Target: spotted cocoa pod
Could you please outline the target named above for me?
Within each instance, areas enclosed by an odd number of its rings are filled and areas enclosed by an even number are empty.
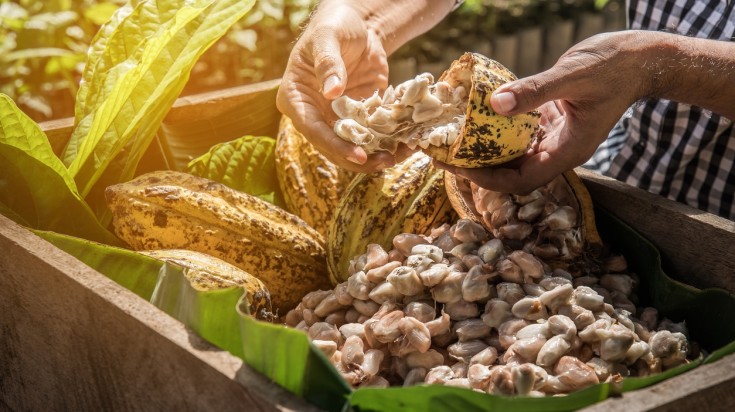
[[[113,215],[113,226],[115,233],[135,250],[184,249],[206,253],[230,263],[262,280],[270,290],[274,310],[284,313],[297,305],[300,299],[310,291],[330,288],[326,270],[324,243],[322,236],[301,219],[274,205],[210,180],[175,171],[157,171],[142,175],[131,181],[107,187],[106,198]]]

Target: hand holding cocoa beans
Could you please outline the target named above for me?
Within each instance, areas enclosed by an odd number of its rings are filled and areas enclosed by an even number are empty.
[[[336,118],[331,107],[331,101],[343,95],[356,99],[368,98],[377,90],[383,90],[388,84],[387,55],[418,34],[429,29],[449,12],[455,2],[451,1],[438,2],[426,0],[407,2],[398,2],[386,0],[365,1],[334,1],[322,0],[293,49],[278,92],[277,105],[281,112],[291,118],[295,127],[322,153],[335,164],[346,169],[365,173],[377,171],[391,166],[408,154],[408,150],[400,150],[394,154],[383,152],[368,155],[363,149],[338,137],[331,128]]]

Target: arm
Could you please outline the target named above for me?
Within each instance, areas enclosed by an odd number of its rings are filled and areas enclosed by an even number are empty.
[[[657,84],[655,83],[648,94],[652,96],[690,104],[707,109],[735,121],[735,42],[710,40],[676,35],[664,35],[663,41],[661,76]]]
[[[367,28],[377,33],[388,55],[392,53],[405,43],[430,29],[446,16],[455,4],[457,0],[441,0],[437,1],[427,0],[398,1],[392,0],[369,0],[355,1],[324,0],[319,4],[327,6],[333,3],[341,4],[348,3],[357,10],[366,22]]]
[[[494,190],[513,193],[528,192],[548,182],[556,176],[581,164],[588,160],[626,110],[637,100],[645,98],[665,98],[702,107],[735,120],[735,50],[735,43],[722,41],[694,38],[668,33],[645,31],[623,31],[594,36],[578,44],[565,53],[553,67],[546,71],[499,87],[491,97],[491,104],[498,113],[510,115],[539,108],[542,113],[541,123],[547,135],[536,147],[515,163],[503,167],[473,170],[444,167],[453,172],[465,176],[479,185]]]
[[[412,38],[426,31],[441,20],[453,7],[455,0],[425,0],[405,1],[383,0],[323,0],[319,4],[310,22],[293,48],[277,97],[277,104],[280,111],[291,118],[296,128],[319,150],[334,163],[345,168],[361,172],[372,172],[392,165],[396,161],[388,152],[367,156],[363,149],[344,141],[334,134],[330,125],[335,118],[331,108],[331,100],[346,94],[354,98],[369,97],[375,90],[386,88],[388,76],[387,56]]]
[[[735,119],[735,94],[728,92],[735,89],[735,42],[696,38],[675,34],[647,31],[627,31],[592,38],[571,49],[561,58],[555,67],[543,73],[499,88],[493,96],[493,108],[502,109],[498,96],[501,92],[513,92],[519,104],[511,110],[505,109],[504,114],[523,113],[524,107],[530,110],[548,100],[565,98],[581,94],[571,91],[575,87],[583,85],[591,89],[606,85],[622,91],[631,103],[642,98],[664,98],[705,108],[729,118]],[[586,83],[597,82],[598,86]]]

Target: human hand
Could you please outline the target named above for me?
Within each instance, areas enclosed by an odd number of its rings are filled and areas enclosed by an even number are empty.
[[[279,110],[291,119],[296,128],[322,153],[331,161],[340,167],[359,172],[373,172],[393,165],[396,161],[391,153],[383,152],[368,156],[363,149],[339,138],[333,131],[331,125],[337,119],[331,108],[331,101],[344,94],[354,98],[367,98],[379,89],[384,89],[388,83],[388,73],[387,54],[376,32],[368,27],[361,15],[348,4],[336,2],[317,11],[293,49],[277,95],[277,105]]]
[[[547,183],[560,174],[584,163],[592,154],[630,105],[640,98],[649,95],[655,85],[655,65],[645,57],[655,55],[651,49],[657,42],[646,33],[627,31],[594,36],[571,48],[547,71],[503,85],[494,92],[491,98],[492,109],[501,114],[512,115],[538,109],[541,113],[540,123],[544,137],[520,158],[500,166],[478,169],[466,169],[440,164],[436,165],[464,177],[487,189],[503,192],[524,194]],[[648,41],[641,41],[641,36],[645,36]]]

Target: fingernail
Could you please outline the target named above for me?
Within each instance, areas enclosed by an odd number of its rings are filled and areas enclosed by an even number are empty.
[[[333,89],[338,86],[340,81],[338,76],[336,75],[330,75],[325,81],[323,85],[323,91],[326,95],[327,94]]]
[[[357,158],[351,155],[349,155],[345,158],[349,161],[353,163],[361,165],[365,163],[365,161],[361,161]]]
[[[497,109],[502,113],[506,113],[511,111],[515,108],[517,104],[515,96],[512,92],[501,92],[492,96],[493,102],[493,107]]]

